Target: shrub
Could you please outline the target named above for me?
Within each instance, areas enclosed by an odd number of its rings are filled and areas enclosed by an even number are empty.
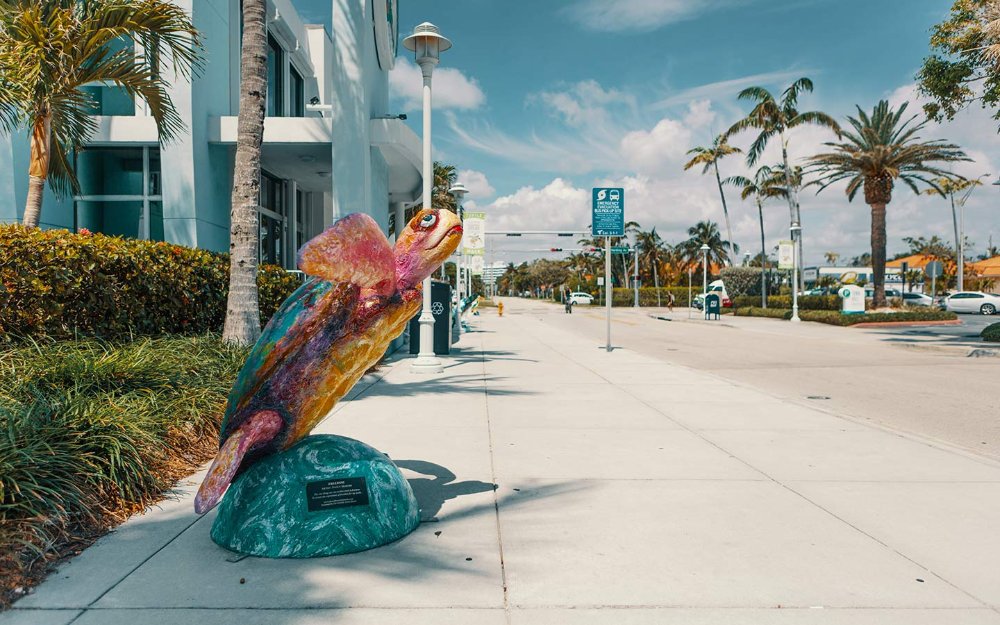
[[[992,342],[1000,342],[1000,322],[989,325],[982,330],[981,336],[985,341]]]
[[[156,500],[162,491],[215,454],[219,420],[230,388],[246,356],[246,350],[226,347],[216,337],[143,338],[120,346],[96,340],[32,342],[0,351],[0,492],[0,591],[21,585],[29,562],[58,552],[62,544],[88,538]]]
[[[820,295],[818,296],[799,296],[798,301],[800,310],[821,310],[840,311],[842,299],[836,295]],[[767,300],[769,308],[792,309],[792,295],[771,295]],[[739,307],[756,307],[760,305],[760,297],[742,296],[734,299],[734,306]]]
[[[952,312],[936,310],[911,310],[903,312],[889,313],[868,313],[847,315],[836,311],[820,310],[800,310],[799,315],[802,320],[824,323],[841,326],[849,326],[864,323],[938,321],[956,320],[957,316]],[[735,316],[752,316],[791,319],[792,310],[773,308],[741,307],[733,310]]]
[[[227,255],[165,243],[105,236],[75,234],[62,230],[27,229],[16,225],[0,226],[0,336],[37,336],[68,337],[88,335],[111,339],[133,335],[195,334],[221,330],[225,315],[229,267]],[[279,305],[300,284],[297,277],[277,267],[262,265],[258,280],[262,323],[267,321]]]
[[[720,277],[724,282],[727,292],[732,299],[742,296],[757,296],[758,302],[761,294],[761,267],[725,267],[720,272]],[[766,279],[768,294],[777,292],[783,276],[783,272],[768,269]]]
[[[659,302],[666,307],[668,292],[673,292],[676,306],[687,306],[688,300],[688,287],[659,287],[660,296]],[[634,302],[634,290],[630,288],[615,288],[613,292],[613,305],[623,307],[632,306]],[[640,306],[658,306],[657,289],[653,287],[640,287],[639,292],[639,300]],[[692,298],[696,296],[701,292],[700,287],[691,289]],[[598,300],[603,296],[599,293],[592,293]]]

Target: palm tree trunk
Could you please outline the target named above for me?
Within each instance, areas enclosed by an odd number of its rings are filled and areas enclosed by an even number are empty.
[[[962,252],[962,248],[959,231],[957,212],[954,199],[954,194],[953,192],[948,194],[950,197],[954,231],[956,260],[958,269],[958,291],[964,290],[964,280],[962,262],[960,261]]]
[[[734,247],[734,243],[728,210],[721,179],[717,163],[717,159],[714,164],[715,173],[722,203],[722,206],[727,229],[727,234],[730,250],[730,264],[731,266],[735,264],[736,253]]]
[[[50,157],[51,137],[51,115],[46,112],[36,117],[33,127],[30,148],[29,183],[28,192],[22,222],[25,227],[37,227],[39,223],[45,183],[48,175]]]
[[[231,214],[230,253],[230,280],[223,340],[228,343],[248,345],[256,342],[261,333],[257,290],[261,145],[263,136],[267,88],[265,0],[243,0],[243,37],[241,51],[240,103]]]
[[[766,268],[766,257],[765,236],[761,197],[757,196],[757,203],[759,214],[761,241],[761,279],[762,301],[762,308],[767,308],[767,291],[765,274]]]
[[[885,286],[884,281],[886,257],[886,204],[871,204],[872,217],[871,222],[871,249],[873,273],[873,308],[880,308],[886,306]]]

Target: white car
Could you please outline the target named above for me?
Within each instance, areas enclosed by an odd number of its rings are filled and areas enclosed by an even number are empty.
[[[569,294],[568,300],[571,304],[578,305],[582,304],[585,305],[590,305],[594,302],[594,297],[587,293],[583,292],[574,292]]]
[[[945,299],[945,309],[957,313],[969,313],[987,315],[995,315],[1000,309],[1000,296],[981,292],[958,292],[951,295]]]
[[[922,293],[908,292],[904,292],[903,295],[904,304],[912,306],[922,306],[929,307],[934,305],[934,299],[930,296]]]

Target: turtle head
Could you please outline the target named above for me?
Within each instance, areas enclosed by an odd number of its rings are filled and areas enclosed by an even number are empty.
[[[449,210],[423,209],[412,218],[398,238],[394,250],[397,286],[401,290],[411,288],[420,283],[444,262],[455,250],[461,241],[462,229],[461,222],[457,215]]]

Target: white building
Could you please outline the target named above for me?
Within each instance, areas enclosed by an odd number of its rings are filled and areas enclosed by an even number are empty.
[[[262,158],[260,244],[262,261],[294,268],[297,247],[345,213],[366,212],[392,234],[396,214],[402,218],[403,204],[418,201],[421,193],[421,139],[388,109],[388,73],[396,55],[398,36],[396,0],[333,0],[332,36],[324,26],[303,24],[289,0],[267,0],[269,85]],[[88,88],[97,105],[94,113],[100,129],[75,158],[81,194],[60,200],[47,188],[40,225],[165,241],[217,251],[228,251],[230,203],[239,105],[240,0],[174,0],[189,12],[204,41],[204,68],[195,79],[174,84],[170,94],[187,127],[187,133],[164,145],[158,143],[156,127],[142,101],[135,101],[118,88],[98,84]],[[27,193],[29,152],[26,132],[12,137],[0,136],[0,221],[11,222],[21,218]]]

